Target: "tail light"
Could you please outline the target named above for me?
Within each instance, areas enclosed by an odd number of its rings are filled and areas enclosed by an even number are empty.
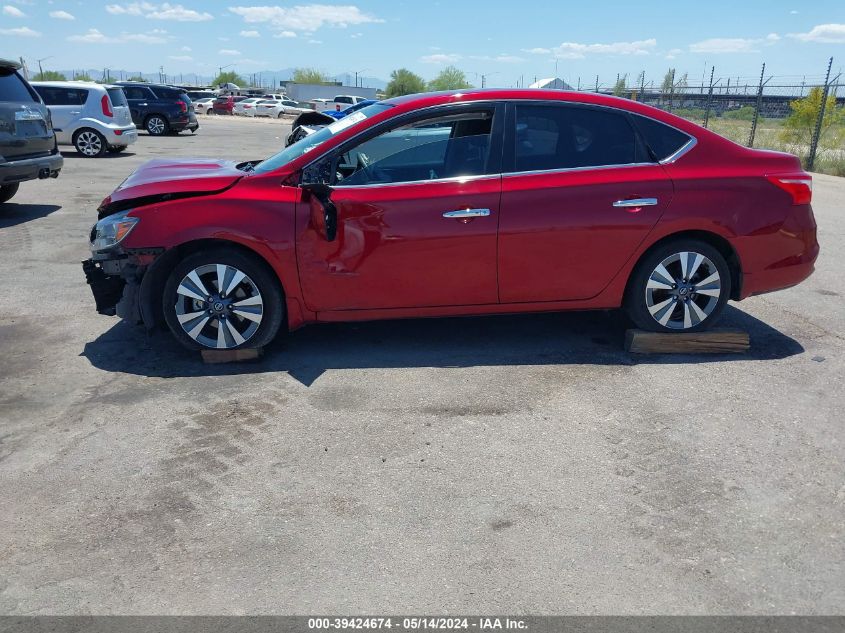
[[[184,101],[180,100],[177,100],[176,103],[179,107],[181,112],[186,113],[187,111],[187,105]]]
[[[250,109],[252,106],[248,104],[243,105],[244,109]]]
[[[783,174],[766,176],[771,183],[790,194],[793,205],[799,205],[810,204],[812,199],[812,177],[808,174],[802,172],[797,174]]]
[[[112,118],[113,116],[113,112],[111,106],[110,100],[107,94],[102,96],[101,101],[101,107],[103,115],[107,117]]]

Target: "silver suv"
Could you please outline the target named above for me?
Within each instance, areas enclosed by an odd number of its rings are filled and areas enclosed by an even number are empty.
[[[37,91],[50,111],[59,145],[73,145],[83,157],[100,157],[108,152],[115,153],[125,150],[127,146],[135,142],[138,137],[123,90],[120,86],[106,85],[86,82],[65,81],[31,82],[32,87]]]
[[[50,122],[50,115],[39,96],[19,73],[20,63],[0,58],[0,205],[16,195],[21,182],[58,176],[63,164],[63,159],[56,146],[56,138]]]

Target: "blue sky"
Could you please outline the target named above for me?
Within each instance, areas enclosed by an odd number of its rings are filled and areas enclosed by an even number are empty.
[[[744,2],[715,0],[691,3],[640,0],[632,2],[516,2],[512,0],[463,0],[439,1],[359,0],[274,2],[270,0],[187,0],[167,3],[82,0],[0,0],[0,57],[24,57],[33,68],[37,59],[46,57],[44,68],[111,68],[155,73],[162,65],[168,74],[214,75],[219,67],[230,65],[241,74],[312,65],[335,77],[356,71],[386,79],[393,68],[406,67],[430,79],[448,63],[460,67],[475,84],[486,74],[488,85],[509,86],[556,74],[572,83],[613,83],[618,72],[634,78],[642,71],[657,83],[670,66],[689,73],[691,83],[699,83],[706,67],[716,65],[716,77],[758,77],[761,63],[767,62],[767,73],[784,79],[823,76],[828,57],[834,56],[834,74],[845,65],[845,0]]]

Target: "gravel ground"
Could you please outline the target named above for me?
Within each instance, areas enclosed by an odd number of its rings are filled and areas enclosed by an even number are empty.
[[[815,276],[797,288],[748,300],[728,309],[724,324],[749,329],[753,345],[749,355],[634,357],[622,351],[623,321],[612,312],[310,326],[276,342],[259,364],[208,366],[177,348],[167,333],[151,335],[97,314],[80,266],[97,203],[138,164],[155,156],[263,157],[282,146],[289,124],[205,116],[196,136],[150,138],[143,134],[127,154],[90,161],[68,152],[60,179],[26,184],[0,215],[0,289],[0,614],[249,614],[410,612],[834,614],[845,604],[843,393],[843,253],[845,180],[819,175],[814,198],[822,251]]]

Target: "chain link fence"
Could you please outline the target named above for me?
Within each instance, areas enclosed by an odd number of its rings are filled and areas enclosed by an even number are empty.
[[[745,146],[783,151],[798,155],[807,169],[845,177],[845,82],[840,75],[831,77],[832,58],[824,75],[813,78],[776,77],[767,75],[765,63],[758,78],[715,77],[715,68],[711,68],[708,82],[691,86],[686,77],[676,78],[672,70],[659,85],[646,81],[643,73],[633,83],[621,76],[612,87],[598,83],[590,86],[579,85],[579,90],[611,93],[663,109],[690,120]]]

